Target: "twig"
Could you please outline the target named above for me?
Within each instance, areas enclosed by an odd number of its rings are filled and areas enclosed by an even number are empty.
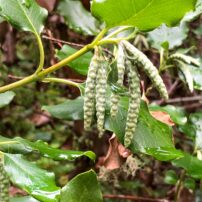
[[[122,199],[134,201],[138,201],[149,202],[170,202],[169,200],[165,199],[156,199],[141,197],[136,196],[122,195],[118,195],[106,194],[102,197],[112,199]]]
[[[181,193],[183,185],[183,181],[186,173],[184,169],[181,173],[180,178],[176,186],[176,187],[175,202],[178,202],[180,198]]]
[[[165,102],[165,103],[170,104],[175,103],[186,102],[201,101],[202,101],[202,96],[196,96],[194,97],[188,97],[176,98],[170,99],[166,101]],[[159,101],[154,101],[155,103],[159,103]]]
[[[168,91],[168,95],[171,96],[173,93],[179,82],[178,78],[173,84]],[[156,104],[162,105],[161,104],[165,103],[165,101],[166,100],[162,99]]]
[[[22,79],[26,77],[22,77],[11,75],[9,73],[8,78],[17,80],[21,80]],[[85,81],[83,78],[83,80],[81,79],[77,79],[69,78],[67,79],[73,82],[82,83],[86,82]],[[65,79],[67,78],[62,78]]]
[[[56,43],[66,44],[71,46],[75,46],[81,48],[85,46],[84,44],[81,44],[69,42],[62,40],[51,37],[44,35],[43,34],[42,38],[50,40]]]
[[[62,44],[64,44],[77,47],[80,48],[84,47],[86,45],[82,44],[81,44],[69,42],[62,40],[51,37],[44,35],[43,34],[42,38],[47,39],[53,41],[53,42],[59,44],[57,43]],[[113,57],[115,56],[112,54],[112,52],[105,48],[106,49],[103,49],[106,53]]]

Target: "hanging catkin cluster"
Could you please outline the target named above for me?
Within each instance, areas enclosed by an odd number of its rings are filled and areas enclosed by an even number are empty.
[[[104,131],[105,106],[106,102],[106,98],[107,78],[107,67],[108,65],[105,59],[102,55],[102,50],[97,48],[95,51],[94,57],[93,57],[90,65],[86,83],[85,93],[84,104],[84,126],[85,130],[89,130],[93,119],[95,114],[95,110],[94,110],[96,107],[97,125],[100,135],[102,135]]]
[[[122,41],[123,45],[124,45],[129,56],[136,64],[137,62],[138,67],[139,67],[143,68],[145,72],[152,82],[153,84],[159,92],[162,98],[163,97],[164,99],[168,99],[168,95],[167,90],[163,81],[159,74],[157,69],[151,62],[144,53],[143,53],[133,46],[133,45],[126,41]]]
[[[117,85],[123,86],[125,69],[128,77],[129,91],[129,106],[126,124],[124,142],[124,144],[127,148],[131,144],[137,125],[141,100],[140,82],[137,70],[137,67],[143,68],[155,87],[156,87],[162,97],[166,99],[168,98],[168,94],[165,86],[159,74],[157,69],[146,56],[127,41],[121,41],[118,47],[117,61],[118,77]],[[117,112],[119,99],[119,95],[112,94],[111,107],[111,117],[115,117]]]
[[[141,100],[140,82],[136,68],[129,59],[128,61],[127,59],[126,64],[128,71],[129,89],[129,106],[126,124],[125,133],[124,144],[127,148],[130,145],[134,135],[136,129],[138,118]]]
[[[163,98],[168,99],[168,94],[165,86],[162,79],[159,74],[157,69],[146,56],[127,41],[121,41],[118,46],[117,57],[116,55],[117,61],[118,78],[117,83],[120,87],[124,87],[124,76],[126,72],[128,78],[129,90],[129,105],[126,123],[124,143],[126,147],[130,146],[137,126],[138,119],[141,100],[140,82],[138,73],[137,68],[143,68],[148,76]],[[95,50],[95,54],[92,60],[89,68],[88,77],[86,83],[85,95],[84,104],[84,120],[85,128],[87,131],[90,127],[95,114],[95,110],[96,108],[97,125],[100,135],[104,133],[104,124],[106,103],[107,83],[107,70],[108,64],[102,54],[102,50],[98,48]],[[111,96],[111,117],[114,118],[117,116],[118,106],[120,98],[118,94],[112,93]]]
[[[124,50],[121,44],[118,45],[117,60],[117,64],[118,78],[117,83],[119,86],[123,86],[124,77],[125,69],[125,58],[126,60]],[[120,96],[114,93],[112,93],[111,98],[111,116],[114,117],[116,116],[118,109],[119,97]]]
[[[9,202],[9,180],[6,173],[4,169],[3,160],[3,158],[0,153],[0,201],[3,202]]]
[[[192,57],[179,53],[176,53],[172,55],[171,54],[170,59],[176,59],[181,61],[187,64],[193,64],[194,66],[198,66],[199,67],[200,66],[200,62],[196,59]]]

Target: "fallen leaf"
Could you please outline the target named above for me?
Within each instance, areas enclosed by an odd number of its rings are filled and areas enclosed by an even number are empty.
[[[109,148],[106,156],[100,158],[98,163],[97,166],[99,167],[104,166],[106,169],[111,170],[117,169],[121,167],[125,161],[127,157],[132,153],[120,143],[116,137],[115,133],[109,140]]]
[[[175,124],[172,120],[170,116],[170,115],[165,112],[159,111],[150,111],[151,115],[156,119],[170,126],[174,126]]]
[[[32,115],[31,120],[34,124],[36,126],[38,126],[36,127],[42,126],[50,122],[50,117],[46,114],[48,113],[43,112],[45,113],[38,114],[38,113]]]

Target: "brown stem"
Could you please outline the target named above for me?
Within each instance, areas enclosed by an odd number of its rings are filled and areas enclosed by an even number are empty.
[[[150,202],[170,202],[169,200],[165,199],[156,199],[141,197],[137,196],[123,195],[118,195],[106,194],[102,197],[112,199],[122,199],[134,201]]]

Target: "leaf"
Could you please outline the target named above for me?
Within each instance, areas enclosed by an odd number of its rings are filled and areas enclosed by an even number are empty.
[[[184,181],[184,187],[186,187],[188,189],[195,190],[196,184],[195,180],[191,178],[186,178]]]
[[[193,10],[196,2],[196,0],[187,0],[182,2],[181,0],[145,0],[141,1],[137,0],[119,0],[117,3],[117,0],[93,0],[91,9],[93,14],[100,19],[106,23],[107,27],[111,27],[125,25],[131,25],[136,27],[143,31],[151,30],[158,27],[164,23],[169,26],[172,26],[179,22],[181,18],[185,15],[186,12]]]
[[[11,198],[9,202],[39,202],[39,201],[29,196],[25,196],[23,197],[19,197]]]
[[[31,32],[37,35],[42,32],[43,28],[43,24],[48,13],[45,9],[40,7],[35,1],[36,0],[0,0],[0,16],[1,16],[14,26],[22,30]]]
[[[169,160],[183,156],[181,152],[175,149],[172,140],[172,131],[170,127],[163,123],[153,118],[149,112],[146,103],[142,102],[139,119],[138,126],[134,135],[133,143],[130,148],[133,152],[140,152],[151,155],[160,160]],[[71,120],[83,120],[83,96],[75,100],[71,100],[66,101],[62,104],[56,105],[57,106],[42,107],[45,109],[53,116],[60,119]],[[110,118],[110,107],[109,102],[106,111],[105,129],[114,132],[122,143],[124,138],[125,130],[126,119],[128,106],[128,97],[122,97],[121,102],[119,107],[119,111],[115,119]]]
[[[58,202],[60,192],[60,188],[56,186],[55,182],[55,178],[54,174],[46,171],[39,168],[35,165],[34,164],[27,161],[20,155],[6,154],[4,154],[4,163],[5,169],[9,177],[12,182],[13,183],[19,187],[24,190],[35,198],[42,202]]]
[[[87,75],[88,71],[88,69],[91,59],[93,56],[94,55],[90,52],[87,53],[81,56],[73,61],[69,63],[68,64],[69,67],[77,72],[82,75]],[[77,50],[67,45],[64,45],[61,50],[57,51],[56,56],[59,60],[62,60],[71,55],[78,51]]]
[[[183,109],[179,107],[176,107],[171,105],[167,105],[162,107],[158,105],[150,105],[149,108],[149,110],[154,111],[160,111],[165,112],[169,114],[172,120],[173,121],[177,124],[179,125],[183,125],[187,123],[187,118]]]
[[[184,18],[185,21],[190,22],[197,18],[202,12],[202,0],[198,0],[196,4],[195,11],[189,12]]]
[[[172,49],[181,45],[182,45],[183,41],[187,38],[189,29],[187,25],[184,23],[182,23],[178,26],[170,28],[168,27],[164,24],[158,28],[148,33],[148,38],[153,48],[155,48],[159,50],[162,49],[163,46],[166,42],[168,45],[168,49]]]
[[[194,88],[198,90],[202,90],[202,67],[198,68],[195,67],[191,65],[189,65],[190,70],[193,78],[194,84]]]
[[[152,156],[161,161],[165,161],[177,158],[182,156],[182,153],[180,151],[176,150],[172,141],[172,132],[171,127],[153,118],[149,112],[145,102],[142,102],[140,111],[138,123],[130,149],[131,151],[136,152],[141,152]],[[117,114],[116,118],[112,118],[108,115],[107,118],[105,127],[109,130],[114,132],[118,136],[119,140],[123,143],[127,113],[128,100],[122,98],[121,103],[118,114]]]
[[[34,153],[36,152],[42,155],[42,156],[56,160],[67,160],[71,161],[83,156],[85,156],[89,158],[94,161],[96,157],[94,153],[90,151],[83,152],[79,151],[71,151],[56,149],[51,147],[47,144],[42,141],[32,142],[29,141],[19,137],[12,139],[10,139],[0,136],[0,150],[4,152],[18,154],[25,154]],[[10,144],[3,144],[3,142],[10,142]]]
[[[175,124],[171,119],[169,114],[165,112],[159,111],[150,111],[150,114],[156,119],[170,126],[174,126]]]
[[[102,161],[97,164],[96,166],[100,167],[103,166],[108,170],[114,170],[120,168],[124,162],[127,157],[131,155],[131,152],[121,144],[120,143],[117,138],[115,134],[113,134],[111,138],[109,140],[109,147],[107,153],[105,157],[102,157]]]
[[[90,12],[89,12],[83,7],[82,3],[78,0],[61,0],[58,6],[58,10],[60,14],[60,15],[64,16],[66,24],[69,25],[70,29],[72,29],[77,32],[87,35],[96,35],[99,31],[99,22],[92,16]]]
[[[9,92],[1,93],[0,96],[0,108],[1,108],[9,104],[13,99],[15,95],[15,93],[11,91],[7,91]]]
[[[194,83],[192,75],[188,66],[188,65],[185,64],[185,63],[178,61],[177,63],[179,64],[177,65],[179,69],[182,73],[185,81],[187,84],[189,88],[190,92],[193,92],[194,88]]]
[[[42,109],[43,110],[47,111],[53,116],[56,118],[67,120],[71,120],[75,121],[78,120],[82,120],[83,118],[83,106],[84,102],[82,97],[78,97],[77,99],[73,100],[68,100],[61,104],[52,106],[43,106]]]
[[[165,172],[167,173],[166,174],[164,180],[164,181],[166,184],[175,185],[177,183],[178,179],[178,177],[175,171],[173,170],[169,170]]]
[[[172,49],[176,47],[181,46],[184,40],[188,37],[189,27],[188,22],[192,21],[202,13],[202,0],[198,0],[195,11],[187,13],[181,21],[180,25],[172,28],[167,27],[165,24],[156,29],[155,30],[148,33],[149,41],[151,42],[152,46],[153,47],[159,50],[162,48],[165,43],[168,43],[168,49]]]
[[[172,164],[177,167],[180,167],[186,170],[187,172],[187,174],[196,179],[202,179],[202,161],[193,156],[189,155],[191,154],[184,153],[184,157],[179,159],[174,160],[173,162],[172,160]]]
[[[96,173],[93,171],[91,170],[89,171],[78,175],[74,178],[62,189],[61,194],[61,202],[67,202],[67,198],[68,200],[68,202],[101,202],[103,201],[102,196],[99,185],[97,179]]]
[[[196,112],[198,113],[194,113],[190,114],[189,119],[190,122],[194,128],[195,134],[195,145],[196,149],[202,149],[202,113],[200,112]]]

